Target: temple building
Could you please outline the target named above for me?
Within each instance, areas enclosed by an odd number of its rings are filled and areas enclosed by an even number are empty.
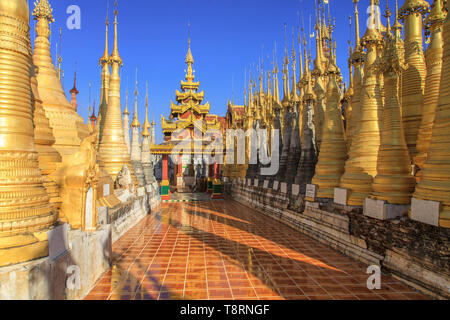
[[[217,134],[223,134],[225,127],[225,118],[210,114],[210,103],[202,104],[205,95],[204,91],[199,92],[200,82],[196,82],[193,68],[194,60],[191,50],[191,41],[189,37],[188,42],[188,50],[185,61],[187,68],[185,78],[181,83],[181,91],[176,90],[176,104],[171,100],[170,113],[168,120],[161,115],[161,124],[164,136],[164,142],[158,145],[152,144],[151,149],[151,154],[162,155],[163,167],[163,177],[161,193],[164,201],[170,199],[170,185],[176,187],[179,192],[191,191],[198,187],[198,178],[208,178],[210,185],[214,183],[213,191],[213,196],[221,197],[221,184],[219,178],[220,163],[211,159],[205,159],[204,152],[211,143],[215,145],[214,152],[209,153],[211,157],[220,157],[223,153],[223,142],[213,138]],[[173,177],[169,177],[169,155],[175,165]]]

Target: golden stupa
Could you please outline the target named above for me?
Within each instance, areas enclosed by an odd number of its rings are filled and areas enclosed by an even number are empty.
[[[322,58],[322,41],[320,37],[321,32],[317,32],[316,41],[316,57],[314,61],[314,68],[312,71],[312,75],[315,79],[315,83],[313,89],[316,100],[314,104],[314,114],[313,119],[315,127],[315,141],[318,150],[320,150],[322,141],[323,133],[323,127],[326,109],[326,92],[324,86],[323,80],[325,73],[324,64]],[[320,30],[320,28],[318,27],[315,29]],[[321,24],[319,19],[319,21],[319,27]]]
[[[118,52],[117,17],[117,1],[116,8],[114,12],[115,18],[114,24],[115,28],[113,51],[109,58],[109,62],[112,66],[112,72],[110,78],[110,84],[108,103],[106,111],[103,130],[101,134],[101,140],[98,151],[99,155],[99,159],[106,172],[115,180],[115,179],[125,164],[131,172],[136,185],[136,180],[133,169],[131,165],[130,155],[124,138],[124,133],[122,123],[120,93],[120,85],[119,68],[124,64]]]
[[[418,154],[414,157],[414,162],[421,170],[425,162],[430,143],[437,105],[438,105],[439,93],[441,79],[443,51],[443,23],[447,13],[442,9],[441,0],[435,0],[430,14],[425,20],[425,27],[430,33],[430,42],[426,50],[427,72],[425,83],[425,91],[422,109],[422,117],[416,146]],[[421,176],[420,170],[417,176]]]
[[[450,16],[447,16],[444,25],[444,48],[442,72],[439,100],[433,127],[430,146],[428,152],[428,156],[422,170],[423,171],[422,178],[418,185],[414,194],[414,198],[421,200],[427,200],[436,201],[441,203],[439,225],[448,228],[450,227],[450,31]],[[450,1],[447,0],[446,7],[448,10],[450,6]]]
[[[351,76],[352,84],[348,90],[352,90],[348,108],[350,111],[347,118],[346,129],[347,144],[350,150],[353,139],[359,122],[360,112],[361,95],[364,78],[363,66],[365,58],[365,54],[362,48],[360,40],[360,29],[359,22],[358,1],[354,1],[355,5],[355,48],[351,53],[349,59],[349,64],[353,65],[354,73],[352,77]]]
[[[57,71],[52,63],[49,38],[50,34],[49,23],[54,22],[51,8],[48,0],[40,0],[36,4],[33,14],[34,18],[37,20],[35,46],[33,56],[33,63],[40,69],[37,74],[38,90],[47,117],[53,130],[55,141],[54,148],[64,157],[78,152],[82,140],[89,135],[88,127],[84,122],[83,118],[79,116],[68,101],[65,95],[58,77]]]
[[[326,95],[325,91],[323,87],[323,83],[318,80],[323,77],[325,72],[323,65],[322,56],[321,40],[320,36],[321,32],[316,32],[316,57],[314,61],[314,68],[311,73],[315,80],[313,89],[316,100],[313,106],[314,112],[313,119],[315,127],[315,142],[319,151],[320,149],[322,138],[322,131],[324,119],[325,109],[325,101]],[[318,31],[321,24],[320,21],[316,26],[316,31]]]
[[[128,108],[128,91],[127,89],[126,96],[126,100],[125,109],[123,113],[123,124],[124,136],[125,142],[127,146],[128,152],[129,153],[131,154],[130,138],[130,123],[129,116],[130,114]]]
[[[382,42],[382,37],[379,31],[375,28],[367,28],[366,32],[362,39],[362,45],[367,48],[367,54],[365,60],[365,71],[364,84],[361,93],[361,100],[359,110],[359,117],[355,132],[352,136],[352,142],[349,153],[349,158],[345,167],[345,172],[342,177],[340,187],[349,190],[349,195],[347,204],[354,206],[362,206],[365,199],[369,197],[372,190],[371,186],[373,179],[377,172],[377,166],[378,154],[380,143],[380,118],[382,107],[382,99],[380,81],[377,70],[378,58],[378,48]]]
[[[311,183],[318,186],[317,198],[334,199],[334,189],[339,186],[339,182],[344,170],[345,162],[347,158],[347,152],[346,143],[344,137],[344,129],[340,109],[340,95],[336,80],[337,70],[334,57],[332,54],[327,72],[329,76],[327,91],[327,100],[324,124],[323,127],[323,135],[321,147],[314,177]]]
[[[55,142],[52,129],[46,116],[42,105],[42,101],[39,95],[38,86],[35,74],[39,72],[38,67],[32,66],[31,80],[32,98],[34,113],[34,135],[35,147],[39,157],[39,168],[40,168],[44,178],[44,185],[51,199],[51,203],[55,204],[56,208],[60,208],[60,199],[58,187],[56,181],[56,177],[51,175],[56,171],[58,165],[62,160],[61,156],[53,146]]]
[[[43,177],[39,169],[38,156],[34,144],[34,135],[30,76],[32,68],[31,49],[29,31],[29,11],[27,2],[23,0],[0,0],[0,74],[0,107],[2,111],[0,115],[0,166],[1,170],[0,181],[0,266],[18,263],[43,257],[48,255],[48,237],[46,232],[56,221],[57,215],[49,201],[49,197],[43,185]]]
[[[424,0],[406,0],[400,10],[399,14],[404,23],[405,29],[405,61],[408,66],[402,75],[401,99],[403,107],[402,111],[405,136],[411,157],[415,157],[417,153],[416,145],[418,132],[421,122],[426,72],[426,68],[425,59],[423,51],[423,29],[422,25],[423,21],[423,15],[428,12],[429,8],[428,2]]]
[[[404,61],[403,50],[401,50],[403,43],[398,34],[392,35],[390,31],[390,24],[389,20],[390,12],[388,9],[386,15],[388,19],[388,29],[384,43],[384,49],[379,65],[379,69],[383,74],[385,98],[385,102],[382,114],[382,119],[381,142],[378,154],[377,174],[372,185],[372,198],[379,200],[383,200],[391,204],[405,205],[410,204],[412,193],[415,187],[415,180],[411,173],[410,166],[410,156],[406,145],[401,116],[401,106],[399,95],[400,76],[406,67]]]
[[[351,101],[354,93],[353,89],[354,85],[353,78],[353,65],[350,57],[351,57],[353,51],[351,46],[350,45],[349,50],[348,68],[349,74],[349,83],[348,87],[345,92],[343,100],[346,104],[345,107],[346,135],[346,139],[348,148],[350,147],[351,143],[351,136],[350,138],[348,127],[349,129],[349,123],[351,122],[352,112],[353,108],[352,107]]]

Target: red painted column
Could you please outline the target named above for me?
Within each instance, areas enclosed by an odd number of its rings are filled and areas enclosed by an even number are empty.
[[[166,200],[170,200],[170,183],[168,175],[168,155],[166,154],[167,155],[163,155],[163,180],[161,186],[161,198],[163,201]]]
[[[219,169],[220,168],[218,163],[215,163],[214,166],[214,176],[215,176],[213,180],[213,192],[211,198],[214,199],[223,199],[222,186],[220,178]]]
[[[213,194],[213,176],[214,178],[213,171],[213,165],[211,164],[209,164],[208,176],[207,183],[207,193]]]
[[[178,179],[178,177],[183,177],[183,170],[182,157],[181,154],[178,158],[177,171],[178,171],[176,176],[175,177],[176,180],[175,183],[177,187],[183,187],[183,181],[182,179]],[[180,180],[180,183],[177,181]]]
[[[214,175],[215,179],[219,179],[219,168],[220,168],[218,163],[215,163],[214,166]]]
[[[163,180],[168,180],[168,155],[163,155]]]

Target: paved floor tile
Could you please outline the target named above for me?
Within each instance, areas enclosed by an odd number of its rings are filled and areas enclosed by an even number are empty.
[[[273,300],[352,300],[429,299],[413,289],[386,275],[382,276],[382,290],[369,290],[366,285],[367,277],[366,271],[367,267],[288,227],[234,201],[219,201],[164,203],[160,213],[148,216],[118,240],[113,246],[113,268],[101,278],[86,299],[135,300],[171,300],[175,299],[198,300],[233,300],[250,299]]]

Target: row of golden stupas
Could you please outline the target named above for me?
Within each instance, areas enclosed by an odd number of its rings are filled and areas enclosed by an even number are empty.
[[[49,0],[36,0],[32,15],[36,21],[35,48],[31,47],[29,12],[27,0],[0,0],[0,107],[1,139],[0,152],[0,266],[13,264],[47,256],[49,251],[47,231],[53,228],[57,222],[68,222],[73,229],[96,230],[96,203],[113,192],[118,174],[127,166],[135,186],[149,185],[154,182],[153,169],[150,157],[150,146],[154,137],[154,126],[148,120],[148,97],[146,105],[146,116],[140,137],[129,145],[129,136],[125,138],[126,124],[122,123],[119,68],[124,64],[119,54],[117,32],[118,22],[117,0],[114,15],[114,45],[111,55],[108,49],[108,19],[106,25],[105,51],[100,61],[102,72],[101,102],[98,118],[93,114],[86,125],[77,111],[76,96],[78,92],[75,85],[71,91],[72,101],[68,101],[61,85],[61,77],[53,63],[50,48],[50,25],[54,20]],[[138,182],[133,172],[136,163],[132,163],[133,143],[138,145],[139,162],[146,174],[145,179]],[[135,118],[132,123],[132,128],[140,126],[135,108]],[[94,210],[87,210],[90,205]]]
[[[397,3],[394,15],[387,6],[384,14],[388,21],[384,27],[374,8],[380,1],[370,0],[371,12],[370,24],[361,38],[360,33],[358,0],[354,0],[355,40],[349,56],[349,85],[343,90],[342,76],[336,61],[336,49],[331,18],[326,19],[324,5],[316,12],[316,57],[311,71],[311,58],[304,41],[304,54],[300,61],[300,79],[297,83],[296,51],[293,43],[291,63],[293,76],[289,76],[289,55],[286,47],[283,65],[283,98],[280,102],[278,83],[278,71],[275,61],[273,71],[267,73],[268,88],[264,91],[262,66],[259,73],[259,91],[254,80],[250,80],[248,100],[239,115],[229,106],[230,126],[248,129],[256,128],[281,129],[280,168],[277,176],[267,177],[259,176],[258,165],[241,166],[235,165],[225,169],[225,175],[231,178],[244,177],[266,179],[298,184],[309,183],[317,185],[319,198],[334,199],[335,187],[348,190],[347,206],[362,206],[367,198],[382,200],[389,204],[409,205],[412,198],[440,203],[439,226],[450,227],[450,193],[449,112],[447,56],[450,52],[450,25],[447,16],[449,2],[435,0],[431,6],[426,0],[406,0],[400,8]],[[246,158],[251,158],[251,151],[247,144]],[[428,46],[424,52],[424,28]]]

